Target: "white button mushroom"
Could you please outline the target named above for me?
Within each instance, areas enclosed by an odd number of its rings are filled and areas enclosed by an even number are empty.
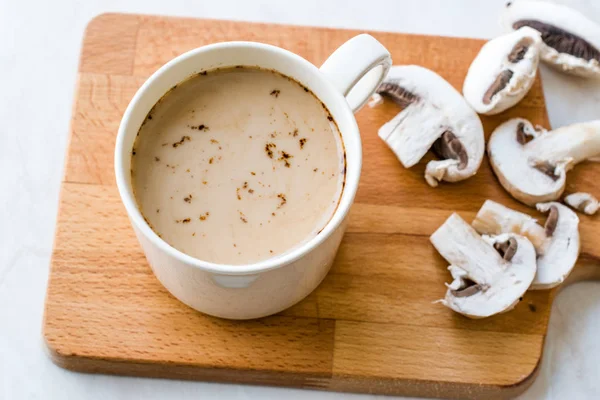
[[[510,310],[517,304],[532,282],[536,272],[536,255],[534,247],[528,239],[522,236],[510,233],[496,236],[481,236],[457,214],[452,214],[441,227],[431,235],[430,240],[439,253],[450,263],[449,269],[454,280],[448,287],[445,298],[439,301],[451,309],[470,318],[482,318]]]
[[[600,78],[600,26],[582,14],[566,6],[547,2],[535,1],[508,2],[502,17],[503,24],[508,30],[517,29],[526,26],[538,30],[542,36],[541,55],[542,60],[560,71],[570,74],[585,77]]]
[[[564,191],[566,180],[566,172],[576,164],[591,157],[600,155],[600,120],[566,126],[552,131],[546,131],[540,128],[535,129],[529,121],[521,118],[516,118],[501,124],[492,134],[488,142],[488,154],[491,166],[503,187],[516,199],[528,205],[533,206],[538,203],[557,200]]]
[[[549,213],[544,227],[538,224],[535,219],[526,214],[513,210],[488,199],[481,208],[472,223],[473,228],[481,234],[497,235],[504,233],[514,233],[527,237],[535,247],[537,255],[537,272],[530,289],[548,289],[557,286],[565,280],[572,270],[578,258],[580,249],[580,240],[578,228],[579,220],[576,214],[567,207],[557,202],[541,203],[537,205],[538,210]]]
[[[490,115],[502,112],[518,103],[529,91],[535,79],[539,61],[539,52],[541,41],[539,32],[529,27],[523,27],[516,31],[491,40],[484,45],[472,63],[469,69],[463,85],[463,92],[465,99],[475,111],[481,114]]]
[[[479,118],[456,89],[434,72],[422,67],[412,65],[408,66],[394,66],[378,90],[378,94],[392,99],[404,109],[399,114],[379,129],[379,135],[394,152],[405,168],[409,168],[417,164],[431,148],[442,160],[431,160],[426,166],[425,179],[433,187],[437,186],[439,181],[457,182],[468,178],[476,173],[482,161],[484,150],[484,141],[483,128]]]
[[[570,194],[564,197],[563,201],[569,206],[588,215],[592,215],[596,213],[600,207],[598,200],[592,195],[588,193],[583,192],[579,192]]]

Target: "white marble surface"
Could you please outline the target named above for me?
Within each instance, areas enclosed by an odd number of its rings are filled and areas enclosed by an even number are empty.
[[[293,1],[265,0],[246,1],[140,0],[79,0],[0,0],[0,399],[163,399],[219,398],[224,399],[373,399],[378,397],[234,385],[113,377],[72,373],[54,366],[45,355],[40,334],[42,314],[63,163],[81,39],[86,23],[94,16],[105,11],[117,11],[271,22],[488,38],[498,33],[497,15],[505,0],[309,0]],[[566,289],[555,302],[540,376],[531,389],[523,395],[524,399],[600,398],[600,340],[600,284],[584,283]],[[546,97],[553,126],[600,117],[600,84],[562,77],[545,69],[543,73]],[[600,22],[600,2],[596,0],[562,0]]]

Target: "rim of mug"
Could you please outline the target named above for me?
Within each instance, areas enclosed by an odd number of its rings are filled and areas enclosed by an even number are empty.
[[[114,159],[116,182],[119,194],[130,220],[144,236],[165,253],[191,266],[210,272],[228,275],[245,275],[258,273],[283,267],[299,259],[321,244],[336,230],[346,217],[353,202],[358,188],[362,165],[362,149],[359,129],[353,113],[345,98],[322,73],[316,66],[297,54],[276,46],[258,42],[244,41],[231,41],[207,45],[186,52],[170,60],[151,75],[137,91],[128,105],[120,123],[116,139]],[[346,133],[354,143],[355,156],[352,163],[347,168],[344,187],[337,207],[333,215],[323,229],[314,237],[284,253],[254,263],[244,264],[222,264],[205,261],[182,252],[165,241],[149,226],[139,208],[125,176],[123,160],[124,153],[129,154],[131,149],[125,148],[124,141],[130,122],[131,117],[138,105],[141,98],[152,88],[156,81],[176,65],[201,54],[225,48],[234,48],[239,46],[259,48],[289,58],[311,71],[316,76],[319,83],[327,87],[327,91],[333,93],[335,101],[343,104],[343,118],[350,118],[350,127],[345,130],[352,130]],[[339,129],[347,158],[348,141]],[[328,105],[311,89],[312,93],[330,109]],[[178,82],[173,83],[173,86],[189,78],[185,77]],[[355,176],[352,181],[348,181],[348,175]],[[289,75],[277,71],[285,76]]]

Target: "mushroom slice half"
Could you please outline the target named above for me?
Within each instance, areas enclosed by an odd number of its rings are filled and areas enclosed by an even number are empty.
[[[534,128],[530,122],[521,118],[514,118],[498,126],[489,139],[487,148],[491,166],[503,187],[516,199],[528,205],[533,206],[538,203],[557,200],[564,191],[566,179],[566,172],[576,164],[589,158],[600,155],[600,120],[566,126],[552,131],[546,131],[540,128]]]
[[[482,124],[478,116],[469,106],[459,92],[441,77],[432,71],[418,66],[393,66],[387,77],[377,91],[378,95],[392,99],[403,109],[398,115],[379,129],[379,135],[397,156],[404,167],[409,168],[417,164],[431,148],[441,160],[431,160],[426,166],[425,178],[429,185],[436,187],[439,181],[457,182],[468,178],[476,173],[480,166],[484,151],[484,137]]]
[[[582,14],[568,7],[562,5],[538,1],[508,2],[501,19],[503,24],[508,30],[518,29],[525,26],[532,28],[540,32],[543,43],[541,47],[541,56],[542,60],[562,72],[583,77],[594,78],[600,78],[600,26]]]
[[[563,201],[569,206],[588,215],[592,215],[596,213],[600,207],[598,200],[592,195],[588,193],[582,192],[576,192],[568,195],[564,197]]]
[[[509,233],[496,236],[481,236],[457,214],[453,214],[430,237],[431,242],[444,259],[450,263],[449,269],[454,280],[448,287],[445,298],[440,302],[451,309],[470,318],[484,318],[512,309],[529,287],[536,273],[536,255],[534,247],[528,239],[520,235]]]
[[[535,79],[539,61],[539,52],[541,41],[539,32],[529,27],[523,27],[516,31],[491,40],[484,45],[472,63],[469,69],[463,85],[463,92],[465,99],[475,111],[481,114],[490,115],[499,113],[517,104],[529,91]]]
[[[534,246],[537,254],[537,272],[530,289],[548,289],[557,286],[565,280],[572,270],[578,258],[580,249],[580,240],[578,228],[579,220],[576,214],[567,207],[557,202],[541,203],[537,205],[538,210],[548,214],[545,225],[539,225],[536,220],[528,215],[508,208],[488,199],[481,208],[472,223],[473,228],[481,234],[494,235],[505,233],[513,233],[527,237]]]

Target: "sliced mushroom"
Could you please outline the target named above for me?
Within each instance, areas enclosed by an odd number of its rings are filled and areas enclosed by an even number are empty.
[[[534,247],[528,239],[522,236],[510,233],[493,236],[481,236],[457,214],[452,214],[441,227],[436,230],[430,237],[431,242],[444,259],[450,263],[449,270],[454,280],[449,286],[445,298],[440,302],[451,309],[470,318],[482,318],[510,310],[518,303],[520,298],[530,286],[536,271],[536,255]]]
[[[488,142],[487,148],[491,166],[503,187],[516,199],[528,205],[533,206],[538,203],[557,200],[564,191],[566,179],[566,173],[576,164],[591,157],[600,155],[600,120],[566,126],[552,131],[546,131],[540,128],[534,128],[530,122],[521,118],[514,118],[500,125],[492,134]]]
[[[540,32],[543,43],[541,47],[541,57],[543,61],[563,72],[574,75],[585,77],[600,78],[600,26],[582,14],[566,6],[547,2],[533,1],[508,2],[502,17],[503,23],[508,30],[518,29],[527,26]]]
[[[403,108],[399,114],[379,129],[379,135],[395,153],[405,168],[409,168],[417,164],[430,149],[442,159],[430,161],[426,166],[425,179],[433,187],[437,186],[439,181],[457,182],[468,178],[477,172],[482,160],[484,149],[483,127],[478,116],[468,105],[458,91],[436,73],[422,67],[410,65],[411,66],[394,66],[378,90],[378,95],[390,98]]]
[[[515,233],[527,237],[536,249],[542,247],[546,239],[545,229],[537,223],[537,220],[523,213],[508,208],[498,203],[491,200],[486,200],[472,223],[473,228],[480,234],[495,235],[503,233]]]
[[[598,200],[591,194],[582,192],[569,194],[563,198],[564,202],[569,206],[588,215],[592,215],[596,213],[600,207]]]
[[[578,228],[579,220],[576,214],[567,207],[557,202],[541,203],[536,206],[540,212],[549,212],[544,226],[539,225],[536,220],[528,215],[508,208],[488,199],[481,208],[472,223],[473,228],[480,234],[495,235],[506,233],[518,234],[527,237],[534,246],[537,254],[537,271],[531,287],[532,290],[553,288],[563,282],[573,269],[579,255],[580,241]]]
[[[502,112],[518,103],[529,91],[535,79],[538,66],[541,41],[539,32],[526,26],[517,31],[501,36],[486,43],[471,64],[463,85],[463,92],[465,99],[475,111],[481,114],[490,115]]]

